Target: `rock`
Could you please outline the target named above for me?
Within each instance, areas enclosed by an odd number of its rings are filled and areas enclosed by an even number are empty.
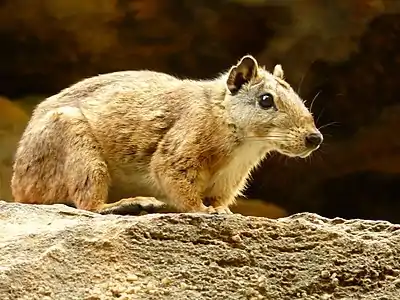
[[[45,206],[0,202],[0,296],[2,300],[23,299],[199,299],[397,299],[400,292],[400,260],[400,225],[382,221],[327,219],[314,214],[305,213],[275,220],[257,217],[190,214],[150,214],[136,217],[108,215],[104,216],[59,205]]]

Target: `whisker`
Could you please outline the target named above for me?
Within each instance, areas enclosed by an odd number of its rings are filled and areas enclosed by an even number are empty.
[[[247,140],[256,141],[268,141],[281,142],[281,143],[285,142],[289,142],[291,140],[280,139],[264,138],[246,138]]]
[[[329,137],[333,137],[333,135],[325,133],[323,133],[323,135]]]
[[[251,136],[246,138],[254,138],[269,139],[281,139],[288,140],[289,138],[290,137],[284,136],[263,136],[265,137],[261,136],[259,137],[257,136]]]
[[[303,81],[307,73],[306,71],[301,78],[297,91],[298,92],[296,93],[300,95],[301,91],[301,86],[302,88]]]
[[[245,138],[281,138],[283,139],[294,138],[294,137],[287,135],[269,135],[265,136],[248,136]]]
[[[310,111],[312,111],[313,106],[314,102],[320,94],[322,91],[321,89],[314,97],[311,103],[310,107]]]
[[[258,140],[250,140],[253,142],[269,143],[273,143],[272,142],[281,144],[284,143],[288,143],[289,141],[273,140],[260,139]]]
[[[317,119],[315,123],[319,123],[318,122],[323,113],[325,109],[324,107],[319,114],[319,117],[318,115]]]
[[[283,163],[285,167],[288,166],[289,161],[287,156],[283,155],[280,155],[281,159],[282,161],[283,159]]]
[[[297,90],[297,94],[299,94],[300,96],[302,85],[304,80],[308,74],[309,71],[316,60],[314,59],[311,63],[308,68],[304,73],[300,81],[299,86]]]
[[[329,126],[337,124],[341,124],[338,122],[334,122],[336,121],[332,122],[331,122],[327,124],[323,125],[318,128],[318,130],[320,130]]]
[[[322,159],[321,152],[319,151],[311,153],[313,154],[313,158],[315,158],[315,160],[319,160],[320,162],[322,161],[323,163],[323,157]]]

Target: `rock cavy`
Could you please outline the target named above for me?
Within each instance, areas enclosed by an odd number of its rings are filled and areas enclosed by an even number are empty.
[[[113,72],[85,79],[44,100],[34,110],[16,151],[11,184],[13,196],[16,202],[43,204],[64,203],[82,209],[102,213],[122,213],[124,209],[142,203],[152,203],[156,199],[182,212],[231,213],[230,207],[244,188],[251,172],[269,152],[276,151],[291,157],[307,157],[321,145],[323,137],[315,125],[313,117],[299,96],[285,80],[282,66],[276,65],[272,73],[261,67],[253,56],[247,54],[228,70],[217,77],[209,80],[193,80],[177,78],[163,73],[146,70]]]

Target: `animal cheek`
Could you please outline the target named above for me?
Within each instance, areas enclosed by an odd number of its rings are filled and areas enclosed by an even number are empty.
[[[306,121],[302,124],[304,124],[303,127],[308,131],[315,131],[317,130],[316,125],[314,120],[311,115],[310,117],[306,119]]]
[[[298,136],[293,136],[293,138],[289,139],[288,144],[289,147],[294,150],[300,149],[304,147],[304,143],[302,139]]]
[[[289,133],[289,135],[293,137],[296,140],[300,139],[300,137],[307,131],[305,130],[304,130],[300,127],[295,126],[295,127],[290,128]]]
[[[288,134],[291,145],[293,148],[300,149],[304,148],[304,136],[305,136],[307,131],[297,127],[291,129],[289,134]]]

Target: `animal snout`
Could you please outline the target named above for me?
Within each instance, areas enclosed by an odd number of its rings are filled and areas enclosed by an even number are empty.
[[[305,139],[305,143],[307,148],[316,148],[321,145],[323,141],[323,137],[321,133],[311,133],[307,135],[306,135]]]

